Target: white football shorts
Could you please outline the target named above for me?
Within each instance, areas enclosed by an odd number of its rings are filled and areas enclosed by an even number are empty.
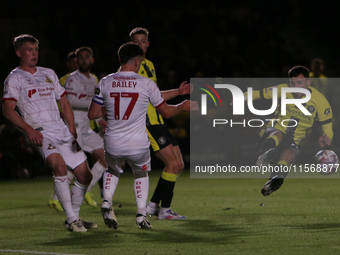
[[[82,163],[87,159],[85,154],[82,150],[78,143],[72,135],[66,127],[65,130],[49,131],[40,131],[43,135],[43,146],[38,147],[39,151],[46,161],[46,159],[50,154],[56,153],[61,154],[65,161],[66,165],[73,169],[74,169]]]
[[[81,148],[85,151],[91,153],[95,150],[99,149],[104,148],[104,145],[103,138],[102,138],[96,133],[91,129],[81,130],[83,129],[77,128],[76,130],[78,135],[77,140]]]
[[[113,169],[118,172],[123,173],[122,165],[123,165],[126,160],[132,169],[133,172],[144,171],[151,171],[151,166],[150,161],[151,163],[150,151],[148,147],[143,153],[127,156],[118,156],[110,155],[109,153],[105,152],[105,159],[108,165]]]

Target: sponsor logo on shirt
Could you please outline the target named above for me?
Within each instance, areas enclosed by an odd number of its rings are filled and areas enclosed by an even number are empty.
[[[31,98],[32,98],[32,96],[38,91],[35,89],[31,89],[33,90],[29,90],[28,93],[28,97]]]
[[[35,92],[33,92],[32,93],[30,97],[30,93],[28,96],[31,98],[32,95],[36,92],[39,92],[38,96],[39,95],[41,97],[47,96],[51,96],[52,95],[52,91],[54,91],[54,87],[47,87],[43,88],[38,88],[38,90],[34,89],[31,90]]]
[[[331,109],[330,108],[326,108],[324,112],[324,115],[327,115],[331,113]]]
[[[30,81],[32,80],[27,78],[26,79],[26,80],[28,84],[28,85],[32,85],[34,83]]]
[[[114,76],[113,79],[118,80],[135,80],[136,78],[135,77],[131,77],[119,76]]]

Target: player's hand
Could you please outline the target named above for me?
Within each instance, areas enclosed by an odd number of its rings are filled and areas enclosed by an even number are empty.
[[[185,100],[181,103],[184,111],[192,111],[199,110],[198,102],[197,101]]]
[[[181,83],[178,89],[178,94],[180,95],[184,95],[192,93],[193,89],[193,87],[191,83],[187,83],[187,81],[185,81]]]
[[[102,127],[103,131],[104,133],[107,127],[107,121],[102,118],[98,121],[98,124]]]
[[[327,134],[323,134],[325,135],[320,136],[318,140],[319,146],[322,148],[326,146],[330,146],[331,145],[331,141],[329,137],[328,138]]]
[[[70,133],[74,136],[75,139],[77,139],[77,135],[76,128],[75,126],[70,126],[69,129]]]
[[[30,129],[26,131],[29,139],[31,143],[39,146],[43,146],[43,136],[41,132],[32,128],[30,128]]]

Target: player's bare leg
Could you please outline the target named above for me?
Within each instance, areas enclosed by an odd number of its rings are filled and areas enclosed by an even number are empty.
[[[171,209],[171,204],[173,196],[173,192],[177,176],[184,168],[184,164],[181,155],[175,155],[180,153],[178,146],[169,145],[164,148],[156,152],[155,154],[165,165],[165,167],[157,185],[153,195],[150,201],[147,206],[147,213],[151,215],[158,215],[159,219],[183,219],[186,217],[175,214]],[[161,200],[161,207],[159,210],[158,207]]]

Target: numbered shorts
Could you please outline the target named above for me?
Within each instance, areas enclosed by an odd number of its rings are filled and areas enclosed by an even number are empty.
[[[133,155],[125,156],[116,156],[112,155],[107,152],[105,152],[105,159],[109,167],[110,168],[111,168],[115,171],[123,174],[123,170],[122,166],[124,165],[125,161],[129,164],[132,169],[134,173],[141,171],[150,171],[151,169],[150,160],[151,162],[150,152],[149,148],[147,148],[141,153]]]
[[[156,152],[166,147],[171,144],[174,146],[178,145],[177,141],[175,139],[169,131],[167,127],[164,125],[149,125],[151,126],[147,126],[147,131],[149,140],[152,148],[154,152]]]
[[[78,143],[71,134],[68,129],[62,130],[50,132],[46,131],[42,131],[43,137],[43,146],[37,148],[46,161],[47,157],[54,153],[60,154],[64,159],[66,165],[72,169],[74,169],[86,160],[86,155],[81,149]]]
[[[104,148],[104,145],[103,138],[102,138],[96,133],[91,129],[83,130],[77,128],[77,135],[78,135],[77,139],[78,143],[82,149],[83,150],[87,152],[91,153],[96,150]]]

